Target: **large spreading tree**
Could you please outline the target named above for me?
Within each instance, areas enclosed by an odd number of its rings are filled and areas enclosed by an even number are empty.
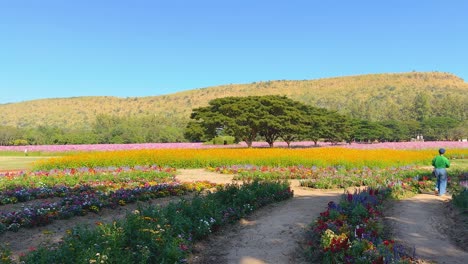
[[[215,99],[209,102],[209,106],[193,109],[191,116],[192,120],[188,125],[185,135],[191,139],[205,140],[216,136],[221,129],[226,134],[233,136],[238,141],[244,141],[250,148],[252,143],[258,136],[262,136],[272,148],[275,141],[281,137],[286,140],[291,140],[299,136],[300,132],[304,125],[307,106],[301,103],[292,100],[284,96],[271,95],[269,96],[229,97]]]

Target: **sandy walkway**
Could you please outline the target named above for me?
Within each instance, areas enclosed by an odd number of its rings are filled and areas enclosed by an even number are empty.
[[[447,202],[437,196],[428,194],[419,194],[414,197],[395,202],[394,206],[386,212],[387,219],[393,228],[395,240],[407,246],[416,248],[416,256],[425,260],[432,261],[438,263],[467,263],[468,253],[457,247],[449,239],[450,232],[457,232],[459,236],[467,235],[467,230],[457,230],[453,221],[447,214],[446,205]]]
[[[218,264],[225,263],[240,263],[245,264],[268,263],[306,263],[302,257],[303,253],[300,249],[301,244],[304,240],[304,236],[307,226],[325,210],[329,201],[338,201],[343,191],[318,191],[299,187],[299,181],[291,181],[291,185],[294,192],[294,198],[277,204],[267,206],[255,212],[246,219],[242,219],[240,224],[230,226],[204,241],[197,244],[194,252],[189,263],[214,263]],[[207,172],[203,170],[180,170],[180,176],[176,177],[183,181],[194,179],[204,179],[214,182],[227,183],[232,182],[232,176]]]
[[[320,212],[324,211],[328,202],[332,200],[337,201],[341,192],[318,192],[308,191],[298,192],[298,188],[294,188],[295,194],[294,198],[280,203],[268,206],[256,212],[247,218],[241,221],[240,225],[236,225],[227,230],[227,231],[210,238],[198,245],[197,250],[201,254],[193,256],[191,263],[241,263],[245,264],[266,263],[306,263],[302,257],[303,253],[300,246],[304,239],[304,234],[308,224],[318,216]]]

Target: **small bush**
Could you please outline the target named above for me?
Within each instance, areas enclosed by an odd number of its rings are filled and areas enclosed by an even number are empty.
[[[235,142],[235,138],[231,136],[218,136],[214,138],[213,138],[211,142],[209,142],[215,145],[227,145],[234,144]]]
[[[468,189],[464,189],[464,190],[458,193],[453,195],[453,204],[459,208],[466,211],[468,210]]]

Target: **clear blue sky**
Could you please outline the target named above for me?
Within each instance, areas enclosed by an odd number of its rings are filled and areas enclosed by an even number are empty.
[[[388,72],[431,71],[450,72],[468,81],[468,1],[436,0],[356,1],[272,0],[185,0],[145,0],[0,0],[0,103],[15,102],[42,98],[103,95],[126,97],[168,94],[179,91],[225,84],[284,79],[296,80]]]

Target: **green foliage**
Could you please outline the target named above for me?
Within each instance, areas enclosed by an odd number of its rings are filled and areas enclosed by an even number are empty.
[[[451,166],[451,169],[456,171],[452,172],[456,175],[451,176],[451,180],[449,183],[449,191],[452,195],[452,200],[454,205],[460,209],[466,214],[468,214],[468,174],[466,164],[459,164],[457,167],[455,162],[455,166]],[[466,224],[468,225],[468,221]]]
[[[12,145],[15,140],[20,136],[19,130],[13,127],[4,126],[0,126],[0,145]]]
[[[337,143],[344,141],[349,141],[351,135],[353,130],[353,128],[351,124],[351,120],[347,117],[336,112],[330,112],[326,114],[324,124],[321,128],[322,130],[318,133],[323,136],[324,140],[328,142]]]
[[[218,136],[214,138],[210,141],[206,143],[210,144],[219,145],[235,144],[236,142],[234,137],[230,136]]]
[[[164,142],[181,142],[185,141],[184,137],[182,133],[182,127],[186,124],[174,119],[163,119],[153,116],[127,117],[123,117],[103,115],[98,115],[95,121],[90,128],[84,129],[71,129],[48,126],[40,126],[36,128],[29,128],[17,129],[6,127],[0,127],[0,145],[23,145],[70,144],[105,144],[112,143],[116,144],[133,143]]]
[[[386,121],[380,122],[380,125],[386,128],[388,133],[382,134],[386,137],[382,138],[387,141],[397,142],[402,141],[410,141],[413,135],[417,134],[417,129],[411,129],[411,125],[405,123],[400,121],[392,120],[390,120]]]
[[[184,141],[184,139],[180,129],[182,125],[175,120],[161,119],[155,116],[127,117],[110,116],[104,115],[98,115],[92,130],[98,138],[98,143],[136,143],[159,142],[179,142]]]
[[[5,245],[0,245],[0,263],[5,264],[15,263],[13,262],[13,258],[11,256],[12,253],[10,249]],[[0,224],[0,236],[2,233],[2,224]]]
[[[392,135],[390,128],[384,126],[378,123],[365,120],[362,120],[357,122],[354,127],[353,133],[353,137],[356,141],[363,142],[373,142],[377,140],[384,140],[390,138],[390,135]]]
[[[194,139],[211,138],[217,136],[220,131],[234,137],[236,141],[245,141],[249,147],[256,138],[261,135],[271,148],[275,141],[281,137],[289,144],[293,139],[306,138],[310,135],[316,135],[320,138],[324,137],[327,141],[338,142],[348,139],[351,128],[346,117],[335,112],[310,107],[282,96],[250,96],[248,97],[231,97],[216,99],[209,102],[209,106],[194,109],[191,118],[195,120],[190,122],[185,133],[187,137]]]
[[[459,192],[453,195],[453,204],[457,206],[459,208],[463,210],[468,211],[468,188],[464,188]]]
[[[184,131],[184,136],[188,141],[192,142],[196,142],[209,141],[210,139],[205,136],[204,128],[202,127],[200,123],[193,121],[189,121],[191,122],[188,122],[187,126]]]
[[[427,140],[434,140],[432,141],[441,140],[448,140],[452,139],[450,131],[458,126],[460,122],[452,118],[444,117],[432,117],[425,119],[422,123],[422,128],[424,135]]]
[[[429,95],[426,93],[419,93],[415,96],[414,103],[413,115],[415,119],[416,120],[420,122],[421,122],[427,119],[430,112]]]

